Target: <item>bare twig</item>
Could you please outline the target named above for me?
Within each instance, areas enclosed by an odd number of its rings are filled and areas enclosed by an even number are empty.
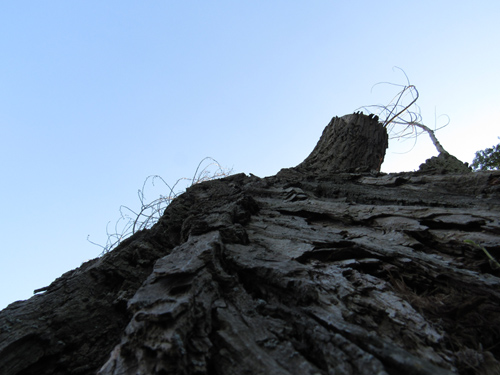
[[[386,127],[388,132],[393,134],[390,138],[407,138],[416,137],[423,132],[427,133],[439,153],[448,153],[440,143],[435,135],[435,131],[441,129],[449,124],[449,118],[445,125],[433,130],[422,123],[422,117],[420,113],[420,109],[416,103],[419,98],[419,93],[416,87],[411,84],[405,72],[400,67],[396,67],[406,76],[407,85],[402,85],[385,82],[375,84],[388,84],[402,88],[387,105],[375,105],[360,107],[372,113],[377,114],[379,118],[385,118],[382,125]],[[407,96],[411,96],[408,104],[404,104]],[[369,108],[374,108],[376,113],[372,112]]]
[[[124,205],[120,206],[120,217],[115,224],[115,232],[110,234],[108,230],[109,222],[106,228],[107,236],[107,241],[105,245],[101,245],[90,240],[88,235],[87,240],[91,243],[103,249],[101,255],[110,251],[119,245],[124,239],[141,230],[151,228],[159,219],[162,215],[165,208],[185,189],[177,189],[177,186],[184,181],[190,183],[190,186],[203,182],[219,178],[227,177],[232,173],[231,169],[222,168],[216,160],[210,157],[205,157],[198,165],[192,179],[186,178],[179,178],[172,187],[161,176],[157,175],[148,176],[143,183],[142,189],[138,190],[138,196],[141,206],[138,213]],[[149,180],[154,187],[157,179],[167,187],[168,195],[162,195],[150,202],[147,201],[145,194],[146,187]]]

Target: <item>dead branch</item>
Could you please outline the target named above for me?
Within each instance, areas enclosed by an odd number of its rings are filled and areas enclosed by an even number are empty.
[[[109,222],[106,228],[107,237],[107,241],[104,246],[92,241],[87,236],[87,241],[103,249],[101,256],[115,248],[125,239],[137,232],[141,230],[150,228],[159,220],[167,206],[180,194],[186,189],[176,187],[182,182],[190,182],[189,186],[215,179],[226,177],[232,174],[232,169],[223,168],[216,160],[210,157],[205,157],[198,165],[192,179],[186,178],[179,178],[171,187],[160,175],[152,175],[147,177],[144,182],[142,187],[138,192],[138,196],[140,203],[140,209],[136,212],[127,206],[124,205],[120,206],[120,217],[115,224],[115,229],[113,233],[108,232]],[[151,185],[155,186],[155,180],[158,180],[167,187],[168,194],[160,196],[152,201],[148,202],[145,195],[146,187],[149,181],[151,181]]]
[[[427,133],[439,153],[447,153],[436,137],[435,131],[447,126],[449,122],[437,129],[433,130],[423,124],[420,112],[420,108],[416,103],[419,98],[419,93],[415,85],[411,84],[405,72],[400,67],[394,67],[401,71],[406,76],[407,84],[401,85],[388,82],[383,82],[376,84],[388,84],[402,88],[387,105],[372,105],[359,108],[368,110],[369,112],[377,115],[381,118],[385,118],[382,125],[386,127],[388,132],[393,134],[391,138],[415,138],[423,132]],[[410,100],[405,104],[408,96]],[[376,111],[371,111],[372,107]]]

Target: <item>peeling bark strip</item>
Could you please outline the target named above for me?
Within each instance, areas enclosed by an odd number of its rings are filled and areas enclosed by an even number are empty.
[[[500,172],[426,175],[421,172],[374,176],[370,173],[333,173],[328,167],[313,170],[303,164],[282,171],[275,176],[262,179],[241,174],[193,186],[171,203],[158,223],[150,230],[139,232],[111,252],[59,277],[44,293],[13,304],[0,312],[0,371],[1,375],[56,374],[235,374],[367,374],[394,375],[499,374],[500,365],[500,271],[491,267],[483,251],[463,241],[468,239],[483,247],[496,259],[500,259]]]

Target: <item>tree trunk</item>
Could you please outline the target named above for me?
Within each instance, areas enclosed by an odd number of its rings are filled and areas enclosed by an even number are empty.
[[[297,167],[315,173],[347,172],[374,171],[378,172],[384,159],[388,143],[388,136],[386,128],[378,121],[378,117],[372,115],[366,116],[361,113],[356,113],[339,118],[335,116],[324,130],[318,143],[310,155]]]
[[[360,164],[338,163],[323,165],[319,160],[344,160],[328,153],[329,145],[338,142],[338,130],[325,132],[314,153],[296,168],[284,169],[275,176],[263,179],[241,174],[196,185],[174,200],[154,228],[135,234],[113,251],[59,277],[46,291],[27,301],[16,302],[0,312],[0,374],[6,374],[133,374],[391,374],[498,374],[500,370],[500,275],[481,248],[497,259],[500,255],[500,172],[428,175],[421,172],[386,175],[367,173],[332,172],[361,166],[373,169],[367,156]],[[366,115],[362,121],[373,123]]]

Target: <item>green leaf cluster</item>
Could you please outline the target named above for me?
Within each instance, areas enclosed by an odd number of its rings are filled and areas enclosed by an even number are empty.
[[[500,143],[495,146],[476,152],[474,159],[471,165],[474,170],[480,170],[484,171],[489,170],[500,170]]]

